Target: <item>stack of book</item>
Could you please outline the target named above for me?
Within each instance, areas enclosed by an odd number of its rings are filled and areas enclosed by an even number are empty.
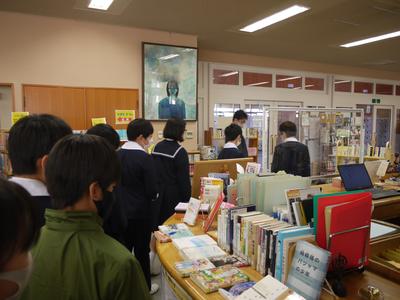
[[[182,223],[177,223],[179,224],[162,225],[158,227],[159,231],[168,236],[172,239],[176,239],[193,236],[193,234],[186,224]]]
[[[176,248],[181,256],[185,260],[194,260],[202,258],[208,258],[216,256],[221,256],[226,255],[226,251],[225,253],[210,236],[206,235],[197,235],[199,236],[186,237],[177,239],[173,239],[173,243]]]
[[[224,189],[224,182],[223,180],[219,178],[207,177],[201,177],[200,194],[200,198],[204,203],[208,203],[212,206],[216,201]]]

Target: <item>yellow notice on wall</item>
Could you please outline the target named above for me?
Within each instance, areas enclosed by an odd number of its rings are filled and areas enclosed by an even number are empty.
[[[115,123],[118,124],[130,124],[128,123],[135,119],[135,110],[115,110]]]
[[[103,117],[101,118],[93,118],[91,119],[92,125],[93,126],[100,124],[107,124],[106,119],[107,118]]]
[[[29,112],[11,112],[11,121],[13,126],[19,119],[20,119],[26,116],[29,116]]]

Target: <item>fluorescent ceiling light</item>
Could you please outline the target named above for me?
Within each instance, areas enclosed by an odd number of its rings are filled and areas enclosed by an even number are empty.
[[[289,77],[281,79],[276,80],[278,81],[285,81],[297,79],[302,77],[298,76],[295,76],[293,77]]]
[[[294,87],[296,88],[292,88],[295,89],[301,89],[301,87]]]
[[[305,88],[309,87],[313,87],[315,85],[312,84],[310,85],[305,85]]]
[[[396,32],[389,33],[382,35],[369,38],[357,41],[356,41],[341,45],[339,46],[347,48],[352,47],[363,45],[369,43],[375,42],[387,39],[398,37],[400,36],[400,31],[396,31]]]
[[[113,2],[115,0],[91,0],[88,6],[89,8],[103,10],[108,10],[108,9]]]
[[[296,5],[295,5],[286,9],[260,20],[253,23],[245,27],[240,29],[240,31],[249,32],[254,32],[261,29],[284,20],[301,13],[306,11],[310,9],[310,8],[302,6]]]
[[[159,58],[159,60],[166,60],[174,58],[179,56],[179,54],[169,54],[171,55],[167,55]]]
[[[238,74],[239,72],[238,71],[234,71],[234,72],[225,73],[218,76],[221,77],[227,77]]]
[[[347,83],[351,81],[349,80],[343,80],[339,81],[335,81],[334,84]]]
[[[256,86],[265,84],[269,84],[271,82],[268,82],[264,81],[266,82],[261,82],[249,84],[246,86]]]

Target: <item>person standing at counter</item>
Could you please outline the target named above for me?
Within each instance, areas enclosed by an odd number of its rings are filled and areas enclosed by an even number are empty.
[[[306,177],[310,176],[310,160],[309,151],[307,146],[299,142],[296,138],[297,128],[293,122],[287,121],[280,124],[279,128],[279,132],[284,142],[276,146],[275,148],[271,170],[272,172],[285,171],[286,173],[301,176]]]
[[[180,202],[189,202],[191,195],[191,188],[189,170],[189,163],[188,154],[184,147],[179,144],[184,141],[183,137],[187,123],[183,119],[174,118],[168,120],[163,131],[164,140],[160,142],[156,145],[152,154],[154,158],[158,174],[157,176],[159,184],[159,198],[160,214],[157,225],[160,225],[175,213],[175,206]]]

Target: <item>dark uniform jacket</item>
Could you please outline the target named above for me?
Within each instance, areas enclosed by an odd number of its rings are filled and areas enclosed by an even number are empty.
[[[218,159],[228,159],[243,158],[244,156],[243,154],[234,143],[230,142],[229,142],[225,144],[223,149],[221,151],[218,156]]]
[[[287,141],[276,146],[275,148],[271,170],[272,172],[285,171],[286,173],[301,176],[306,177],[310,176],[310,158],[308,148],[307,146],[297,141]]]
[[[160,211],[158,223],[161,224],[175,213],[175,206],[180,202],[189,202],[191,195],[191,187],[189,171],[189,161],[187,151],[177,142],[169,139],[165,139],[156,145],[152,154],[155,162],[157,173],[157,178],[159,189],[159,194],[158,203]]]

